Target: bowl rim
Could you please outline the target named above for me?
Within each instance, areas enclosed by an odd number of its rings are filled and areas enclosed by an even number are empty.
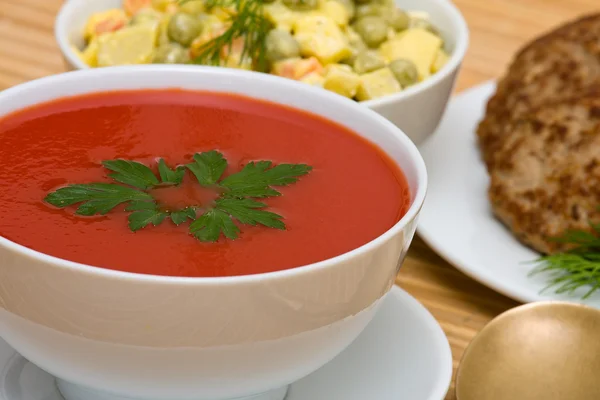
[[[429,0],[439,5],[445,14],[449,16],[454,26],[455,33],[454,38],[454,48],[447,63],[437,72],[427,79],[405,89],[398,93],[385,96],[381,98],[359,102],[359,104],[372,108],[384,107],[399,101],[403,101],[408,99],[412,96],[428,90],[434,86],[445,80],[459,68],[465,56],[469,43],[469,31],[468,26],[463,16],[459,10],[451,0]],[[65,0],[57,15],[54,28],[55,38],[63,56],[72,65],[79,69],[92,69],[88,65],[83,62],[74,52],[68,38],[67,26],[66,22],[67,16],[75,10],[80,3],[75,0]]]
[[[327,102],[331,107],[343,107],[352,112],[361,114],[383,128],[408,154],[409,161],[415,169],[416,183],[413,201],[405,214],[397,223],[374,239],[345,253],[317,262],[277,271],[247,275],[211,277],[186,277],[155,275],[121,271],[104,268],[68,260],[41,252],[27,247],[0,236],[0,246],[40,262],[80,272],[90,273],[102,277],[147,282],[179,284],[234,284],[258,282],[268,279],[283,278],[324,269],[343,262],[366,253],[398,234],[409,223],[417,218],[424,201],[427,189],[427,173],[425,163],[416,146],[403,131],[391,122],[374,111],[337,94],[291,80],[267,74],[218,67],[157,64],[144,66],[124,66],[79,70],[53,75],[30,81],[10,88],[0,93],[0,99],[15,97],[28,93],[42,85],[49,85],[63,87],[71,83],[83,80],[102,80],[102,77],[123,75],[140,76],[141,71],[162,74],[178,71],[186,71],[192,74],[208,74],[217,78],[262,80],[265,86],[278,86],[278,91],[286,90],[304,96],[316,98],[323,102]],[[47,99],[42,101],[33,101],[31,105],[53,100]],[[151,88],[151,85],[140,85],[140,89]],[[322,118],[330,119],[325,113],[319,114]]]

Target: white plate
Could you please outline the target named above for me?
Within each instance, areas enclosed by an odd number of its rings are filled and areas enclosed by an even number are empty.
[[[453,99],[436,133],[419,148],[427,165],[429,181],[427,198],[420,216],[418,233],[431,247],[450,263],[474,279],[495,290],[521,302],[529,302],[547,300],[563,300],[583,303],[600,308],[600,292],[585,301],[579,300],[586,290],[570,294],[556,295],[552,289],[542,291],[547,285],[547,275],[527,276],[533,266],[527,263],[540,256],[516,240],[508,230],[493,217],[487,197],[488,176],[477,147],[475,133],[479,120],[483,117],[487,100],[495,90],[495,83],[486,83],[464,92]]]
[[[452,356],[448,342],[442,330],[430,313],[412,297],[398,287],[394,287],[370,324],[354,343],[334,360],[319,370],[291,386],[285,400],[364,400],[368,399],[387,400],[443,400],[451,383],[452,370]],[[54,378],[27,361],[0,339],[0,400],[64,400],[56,388]]]

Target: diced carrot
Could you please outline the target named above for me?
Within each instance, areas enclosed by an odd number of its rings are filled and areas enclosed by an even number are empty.
[[[288,59],[275,63],[271,72],[272,73],[279,76],[291,79],[294,79],[295,64],[300,60],[298,59]]]
[[[125,26],[127,22],[127,17],[122,9],[111,9],[110,10],[92,15],[85,26],[85,36],[86,40],[91,40],[92,37],[105,33],[113,32]]]
[[[153,6],[152,5],[152,0],[124,0],[123,5],[123,7],[126,12],[129,16],[132,16],[136,14],[140,9]]]
[[[301,60],[296,63],[294,70],[293,79],[299,80],[303,78],[312,73],[322,74],[323,67],[316,57],[310,57],[310,58]]]
[[[244,38],[237,38],[232,41],[231,46],[225,46],[221,51],[221,57],[222,65],[233,68],[238,68],[242,69],[251,70],[253,66],[253,59],[246,54],[242,57],[244,50],[245,41]]]
[[[284,65],[279,75],[290,79],[295,79],[295,69],[293,64],[287,64],[285,65]]]
[[[165,11],[168,14],[174,14],[178,11],[178,7],[176,3],[172,3],[167,5]]]
[[[239,55],[241,55],[244,49],[244,38],[236,38],[231,42],[231,46],[227,46],[223,47],[221,56],[223,59],[227,58],[230,54],[234,56]]]
[[[112,19],[108,19],[98,23],[96,26],[95,33],[97,35],[104,33],[113,32],[121,28],[125,25],[125,21],[124,20]]]
[[[300,80],[312,74],[318,75],[322,75],[323,71],[323,67],[319,61],[314,57],[311,57],[307,59],[300,59],[298,58],[283,60],[275,64],[272,71],[273,74],[295,80]]]

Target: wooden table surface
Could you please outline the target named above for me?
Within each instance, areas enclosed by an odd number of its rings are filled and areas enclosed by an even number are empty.
[[[501,75],[514,52],[525,42],[548,29],[581,14],[600,10],[600,4],[595,0],[454,0],[467,20],[471,33],[471,44],[464,63],[457,87],[459,91]],[[517,305],[517,303],[484,287],[455,269],[438,256],[417,237],[396,282],[424,304],[435,316],[447,334],[452,350],[456,368],[465,348],[476,333],[497,314]],[[64,0],[0,0],[0,90],[28,80],[63,71],[64,66],[53,36],[53,25],[55,14]],[[456,399],[452,387],[446,400]]]

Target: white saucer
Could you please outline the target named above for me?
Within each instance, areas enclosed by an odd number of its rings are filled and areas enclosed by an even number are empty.
[[[600,293],[596,293],[585,301],[579,300],[586,291],[582,290],[571,295],[566,294],[558,295],[551,289],[542,292],[547,285],[547,275],[527,276],[532,267],[528,262],[536,259],[539,255],[516,240],[508,230],[492,216],[487,196],[488,176],[477,147],[475,133],[479,120],[483,117],[487,100],[495,90],[495,83],[486,83],[464,92],[453,99],[436,133],[419,148],[427,165],[429,181],[427,198],[420,215],[418,233],[432,248],[449,262],[468,275],[495,290],[519,301],[528,302],[547,300],[561,300],[584,303],[600,309]]]
[[[371,323],[351,346],[331,362],[311,375],[290,386],[286,400],[364,400],[368,399],[387,400],[443,400],[446,394],[452,377],[452,356],[448,342],[442,330],[430,313],[412,297],[398,287],[394,287]],[[56,386],[54,378],[27,361],[0,339],[0,400],[63,400]]]

